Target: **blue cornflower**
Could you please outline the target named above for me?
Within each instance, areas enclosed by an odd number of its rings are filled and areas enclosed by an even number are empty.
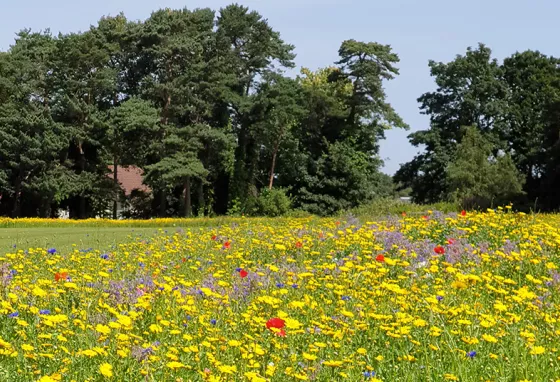
[[[105,260],[107,260],[109,257],[109,255],[107,254],[102,254],[100,257]]]
[[[344,301],[348,301],[352,298],[349,296],[343,296],[340,298]]]
[[[47,309],[42,309],[44,310],[40,310],[39,313],[39,314],[43,315],[47,315],[51,313],[51,311]]]
[[[239,272],[243,269],[239,267],[238,267],[234,270],[236,270],[236,272]]]
[[[278,283],[277,282],[276,287],[281,288],[285,287],[284,286],[284,284],[282,283]]]
[[[375,371],[367,371],[363,372],[364,377],[367,378],[371,378],[375,377],[376,374]]]
[[[216,319],[211,319],[210,322],[212,325],[216,325],[217,321]]]
[[[297,289],[298,288],[298,284],[292,284],[292,288]]]
[[[143,262],[139,262],[139,266],[142,268],[146,267],[145,266],[145,264]]]
[[[438,295],[437,297],[436,295],[436,299],[439,301],[442,301],[443,300],[443,296]]]
[[[475,352],[477,351],[471,351],[467,353],[467,356],[471,358],[471,359],[475,357],[477,353]]]
[[[46,251],[50,254],[53,254],[57,252],[58,251],[54,248],[50,248]]]
[[[14,312],[8,315],[9,318],[14,318],[19,316],[19,312],[17,311]]]

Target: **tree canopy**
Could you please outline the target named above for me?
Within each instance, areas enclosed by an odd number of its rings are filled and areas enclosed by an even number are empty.
[[[385,82],[397,77],[399,57],[388,45],[350,40],[341,43],[338,62],[315,71],[303,68],[299,76],[288,76],[286,71],[295,67],[294,46],[285,41],[261,14],[236,4],[215,11],[210,9],[160,9],[143,21],[129,21],[124,14],[102,18],[86,32],[52,35],[48,32],[22,31],[8,51],[0,53],[0,213],[11,216],[55,216],[58,209],[70,209],[70,217],[81,218],[102,215],[117,217],[117,206],[123,195],[118,185],[118,169],[127,166],[140,167],[151,193],[143,198],[141,216],[186,216],[224,213],[233,209],[246,214],[270,211],[276,215],[290,206],[321,214],[333,213],[385,195],[392,186],[380,171],[379,144],[388,128],[409,128],[389,104],[384,89]]]

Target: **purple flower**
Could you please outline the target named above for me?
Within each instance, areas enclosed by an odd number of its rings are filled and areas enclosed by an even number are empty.
[[[107,260],[109,257],[109,255],[107,254],[103,254],[99,257],[102,259]]]
[[[436,299],[439,301],[442,301],[443,300],[443,296],[438,295],[437,297],[436,295]]]
[[[276,287],[281,288],[285,287],[284,286],[284,284],[282,283],[278,283],[277,282]]]
[[[216,325],[217,321],[216,319],[211,319],[210,322],[212,325]]]

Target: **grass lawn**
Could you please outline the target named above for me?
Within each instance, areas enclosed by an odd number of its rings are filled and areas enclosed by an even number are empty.
[[[103,250],[108,249],[117,244],[134,241],[140,238],[150,237],[158,232],[158,228],[106,227],[59,227],[47,228],[42,227],[38,228],[4,228],[0,229],[0,253],[12,252],[15,244],[18,249],[38,248],[36,247],[47,248],[55,247],[60,253],[74,249],[86,249],[91,248]],[[178,228],[161,228],[167,230],[175,230]]]

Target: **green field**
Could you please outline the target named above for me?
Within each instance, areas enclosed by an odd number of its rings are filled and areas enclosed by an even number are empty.
[[[84,249],[93,248],[102,250],[109,249],[116,244],[134,241],[138,239],[147,238],[152,236],[158,232],[158,228],[105,227],[67,227],[45,228],[4,228],[0,229],[0,253],[5,253],[13,250],[14,247],[25,250],[31,248],[55,248],[59,251],[64,252],[73,249]],[[168,229],[173,231],[178,228],[161,228],[164,230]]]

